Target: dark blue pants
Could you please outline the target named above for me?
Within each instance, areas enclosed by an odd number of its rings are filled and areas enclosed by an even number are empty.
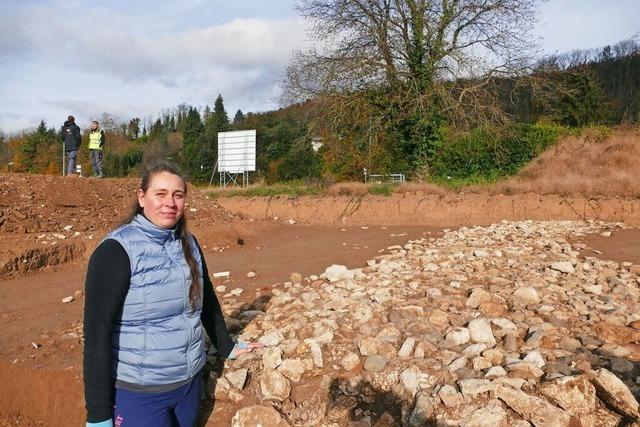
[[[67,156],[68,160],[67,165],[67,175],[70,175],[75,174],[77,153],[77,150],[67,151]]]
[[[114,416],[114,427],[195,427],[200,402],[202,383],[202,375],[198,374],[191,382],[169,392],[151,393],[137,392],[116,388]]]

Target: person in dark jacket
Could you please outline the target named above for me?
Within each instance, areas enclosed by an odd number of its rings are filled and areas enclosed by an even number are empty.
[[[202,371],[206,358],[204,335],[206,331],[219,355],[226,358],[234,358],[259,346],[255,344],[233,342],[227,330],[220,305],[209,277],[206,263],[200,247],[194,236],[188,232],[184,213],[187,185],[174,164],[160,160],[146,169],[131,214],[121,225],[108,234],[90,257],[85,286],[84,337],[84,377],[87,426],[98,427],[183,427],[195,425],[202,386]]]
[[[76,166],[76,161],[77,155],[81,142],[81,132],[79,127],[75,123],[75,118],[71,115],[69,115],[62,128],[62,134],[65,153],[67,157],[67,162],[66,175],[70,176],[74,174]]]

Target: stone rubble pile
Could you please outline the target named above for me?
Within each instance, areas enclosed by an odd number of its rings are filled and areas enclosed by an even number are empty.
[[[215,383],[216,406],[229,402],[242,407],[233,418],[233,426],[268,425],[360,426],[423,425],[462,426],[616,426],[639,421],[637,395],[640,389],[640,266],[579,256],[583,245],[568,243],[571,237],[614,230],[623,224],[560,221],[542,222],[526,221],[448,231],[442,238],[423,239],[390,248],[391,252],[368,262],[366,268],[350,270],[333,265],[320,279],[309,283],[289,283],[274,289],[270,300],[228,318],[230,328],[239,332],[242,340],[261,342],[265,347],[228,363]]]

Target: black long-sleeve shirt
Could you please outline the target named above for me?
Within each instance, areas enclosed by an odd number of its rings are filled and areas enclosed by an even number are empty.
[[[111,418],[113,413],[115,382],[113,375],[113,333],[116,322],[121,315],[124,301],[129,289],[131,272],[129,257],[124,249],[116,240],[108,239],[100,244],[93,253],[89,261],[85,286],[84,335],[84,378],[85,396],[88,422],[99,422]],[[220,305],[213,288],[202,252],[198,245],[202,260],[203,274],[203,306],[201,314],[201,321],[214,346],[223,357],[227,357],[231,351],[234,344],[228,333]]]

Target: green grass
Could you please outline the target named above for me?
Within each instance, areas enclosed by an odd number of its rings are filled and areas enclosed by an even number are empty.
[[[376,195],[389,196],[393,193],[395,185],[393,184],[381,183],[383,184],[371,184],[368,189],[368,193],[372,195]]]

